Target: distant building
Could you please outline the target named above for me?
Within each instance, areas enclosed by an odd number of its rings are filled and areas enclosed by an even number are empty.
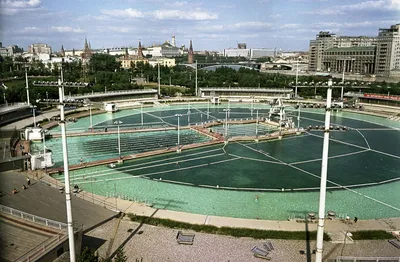
[[[159,45],[154,45],[143,49],[143,53],[145,56],[149,55],[152,57],[170,57],[181,56],[182,54],[182,50],[166,41],[163,44]]]
[[[117,57],[117,61],[121,62],[121,68],[125,69],[129,69],[135,67],[136,67],[137,63],[141,62],[146,63],[150,62],[144,56],[142,50],[141,42],[139,40],[139,44],[138,48],[137,53],[136,55],[130,55],[128,49],[129,48],[125,48],[125,55],[118,58]]]
[[[325,51],[331,48],[340,48],[362,46],[376,46],[376,37],[360,36],[355,37],[349,36],[341,36],[339,37],[335,34],[327,32],[321,31],[316,37],[316,39],[310,41],[309,52],[309,71],[320,71],[324,70],[322,61]]]
[[[400,68],[400,24],[395,24],[397,25],[393,25],[388,29],[379,29],[379,32],[377,40],[376,60],[375,67],[375,73],[378,75],[387,76],[398,75]]]
[[[258,48],[256,49],[250,49],[250,59],[255,59],[265,57],[275,57],[277,54],[276,49]]]
[[[24,50],[16,45],[11,45],[7,47],[3,47],[1,41],[0,44],[0,56],[6,57],[7,56],[13,56],[17,54],[22,54]]]
[[[50,46],[46,44],[40,43],[36,43],[38,44],[31,44],[28,48],[28,53],[35,54],[52,54],[52,50]]]
[[[245,43],[238,43],[237,47],[238,45],[238,49],[247,49],[247,44]]]
[[[322,57],[322,71],[342,73],[343,71],[347,73],[374,74],[376,46],[354,46],[356,47],[333,48],[327,49],[324,53]]]
[[[163,66],[172,67],[176,65],[176,63],[175,58],[152,58],[148,60],[149,64],[153,66],[157,66],[157,64],[159,64]]]
[[[250,50],[248,49],[241,49],[235,48],[232,48],[228,49],[224,49],[224,54],[222,54],[226,57],[242,57],[249,58],[250,56]]]
[[[194,62],[194,55],[192,43],[192,40],[190,40],[190,44],[188,52],[188,64],[193,64]]]

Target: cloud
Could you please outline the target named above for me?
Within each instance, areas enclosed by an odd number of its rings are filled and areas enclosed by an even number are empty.
[[[50,30],[54,32],[67,33],[84,33],[85,31],[81,29],[78,27],[79,28],[74,28],[67,26],[53,26],[49,29],[52,29]]]
[[[301,14],[320,15],[345,15],[355,11],[377,11],[381,10],[386,11],[400,11],[400,0],[380,0],[376,1],[365,1],[353,4],[338,5],[328,8],[319,9],[310,11],[306,11],[300,12]]]
[[[338,9],[323,9],[319,10],[307,11],[301,12],[301,14],[312,15],[324,15],[322,16],[331,15],[344,15],[345,13],[345,12]]]
[[[187,5],[189,3],[186,1],[176,1],[171,3],[167,3],[164,5],[168,6],[173,7],[182,7]]]
[[[1,1],[1,5],[5,8],[12,8],[19,9],[28,8],[33,8],[37,7],[41,4],[41,0],[33,0],[23,1],[19,0],[17,1],[7,0],[3,0],[5,1]]]
[[[41,6],[41,0],[30,0],[26,1],[20,0],[15,1],[9,0],[0,0],[0,12],[5,15],[12,15],[23,12],[29,11],[33,11],[43,9]]]
[[[210,20],[214,20],[218,19],[218,15],[217,14],[201,11],[193,11],[173,10],[156,10],[152,12],[149,13],[156,19],[161,20],[193,20],[197,21]]]
[[[122,9],[124,10],[118,9],[113,9],[109,10],[105,9],[101,10],[101,13],[112,17],[121,18],[131,18],[129,19],[136,18],[140,18],[144,17],[143,13],[140,11],[135,9],[129,8],[127,9]]]

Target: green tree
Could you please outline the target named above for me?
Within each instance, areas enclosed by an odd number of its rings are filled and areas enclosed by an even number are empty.
[[[116,254],[114,260],[116,262],[126,262],[127,260],[127,256],[125,254],[123,247],[120,246],[116,251]]]
[[[88,247],[84,247],[78,260],[78,262],[98,262],[99,260],[98,254],[97,256],[94,251],[90,250]]]

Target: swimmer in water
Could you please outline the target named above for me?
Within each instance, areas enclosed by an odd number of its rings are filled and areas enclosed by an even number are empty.
[[[258,202],[259,196],[257,194],[255,197],[255,201]]]

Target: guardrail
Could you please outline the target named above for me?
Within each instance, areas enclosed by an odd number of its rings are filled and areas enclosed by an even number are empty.
[[[342,256],[338,256],[340,257],[335,257],[337,258],[333,261],[340,262],[350,262],[348,261],[354,262],[358,262],[373,261],[378,262],[389,261],[391,262],[398,261],[400,262],[400,257],[356,257]]]
[[[23,262],[36,261],[41,257],[47,253],[49,251],[58,245],[63,242],[68,238],[68,234],[66,233],[60,234],[62,233],[60,233],[48,239],[34,248],[29,251],[25,254],[16,260],[16,262]]]
[[[62,230],[66,230],[67,228],[67,224],[49,219],[44,218],[31,214],[15,209],[2,205],[0,205],[0,212],[2,212],[21,219],[38,224],[49,227]]]

